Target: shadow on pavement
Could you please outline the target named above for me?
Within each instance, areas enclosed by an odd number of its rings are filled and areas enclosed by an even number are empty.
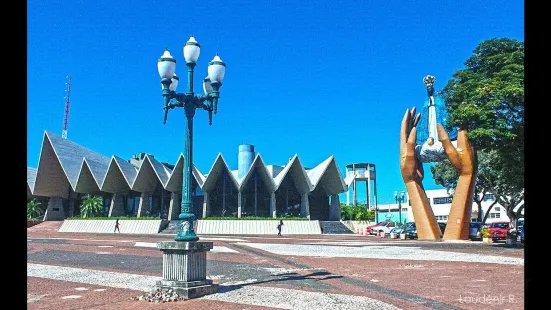
[[[288,281],[301,281],[308,280],[321,281],[325,280],[343,278],[343,276],[338,275],[334,275],[330,273],[326,272],[314,272],[306,275],[302,275],[295,272],[289,272],[291,273],[282,274],[270,275],[274,277],[276,276],[280,278],[274,279],[270,279],[240,284],[226,285],[221,284],[218,289],[218,293],[224,293],[239,289],[245,286],[252,285],[262,284],[267,283],[272,283]],[[325,277],[318,278],[322,276]]]

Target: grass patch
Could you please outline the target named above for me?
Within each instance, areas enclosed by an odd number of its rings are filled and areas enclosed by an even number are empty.
[[[80,217],[72,217],[65,219],[68,220],[118,220],[160,220],[160,218],[158,217],[128,217],[123,216],[119,217],[88,217],[84,218]]]
[[[235,217],[208,217],[201,220],[272,220],[277,221],[284,220],[282,221],[297,220],[308,220],[307,218],[295,217],[280,217],[276,218],[262,217],[243,217],[239,218]]]

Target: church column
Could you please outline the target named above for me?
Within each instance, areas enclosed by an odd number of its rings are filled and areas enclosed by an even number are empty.
[[[63,198],[59,197],[51,197],[48,202],[48,205],[42,221],[58,220],[62,220],[66,217],[64,217],[63,206]]]
[[[137,211],[137,216],[138,218],[145,214],[145,211],[150,209],[150,201],[149,199],[151,195],[146,193],[142,193],[140,197],[139,206],[138,213]]]
[[[240,218],[242,217],[242,193],[240,192],[238,192],[238,204],[237,213],[237,217]]]
[[[181,194],[172,192],[170,201],[169,205],[168,220],[178,220],[181,209]]]
[[[204,190],[203,210],[203,218],[205,218],[209,216],[211,212],[210,207],[209,199],[208,196],[208,192]]]
[[[270,215],[274,218],[276,218],[276,201],[275,192],[272,192],[270,195]]]
[[[301,194],[301,209],[300,213],[301,217],[305,217],[309,219],[310,219],[310,211],[309,206],[308,193],[303,193],[305,194]]]
[[[340,213],[340,203],[339,198],[337,194],[332,194],[331,197],[330,207],[329,214],[329,220],[334,221],[340,221],[341,218]]]
[[[108,217],[113,217],[120,216],[124,215],[124,210],[123,195],[121,194],[113,194],[111,201]]]

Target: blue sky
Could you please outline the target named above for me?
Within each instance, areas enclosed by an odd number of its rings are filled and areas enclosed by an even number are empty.
[[[129,159],[134,153],[147,152],[164,162],[174,162],[183,151],[185,118],[183,109],[170,110],[166,126],[162,124],[162,95],[156,62],[167,46],[177,61],[176,72],[181,78],[178,92],[185,92],[187,80],[182,48],[192,33],[202,46],[194,81],[196,93],[202,93],[202,80],[206,75],[208,63],[217,52],[227,65],[218,111],[210,128],[206,111],[198,110],[194,120],[194,163],[204,173],[208,172],[218,153],[222,153],[232,169],[237,169],[238,144],[252,144],[267,164],[283,165],[296,153],[305,167],[313,167],[333,154],[343,174],[347,163],[368,162],[377,164],[377,190],[380,204],[394,203],[393,191],[405,189],[399,170],[399,127],[405,110],[413,106],[421,108],[426,98],[426,90],[421,78],[428,74],[436,76],[435,90],[440,90],[483,40],[504,36],[524,42],[524,1],[241,1],[90,1],[28,0],[27,36],[27,159],[29,167],[37,167],[44,130],[61,135],[64,115],[66,76],[72,74],[71,104],[69,120],[68,139],[109,157],[114,155]],[[426,165],[425,189],[442,188],[435,184]]]

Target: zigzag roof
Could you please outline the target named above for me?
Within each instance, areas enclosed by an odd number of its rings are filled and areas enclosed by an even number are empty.
[[[138,168],[127,161],[113,154],[112,161],[118,167],[129,187],[131,187],[133,184],[136,178],[139,168]]]
[[[27,167],[27,198],[28,198],[32,197],[34,189],[35,182],[36,178],[37,170],[36,168]]]
[[[35,168],[27,167],[27,185],[31,192],[34,190],[35,180],[36,182],[37,169]]]
[[[275,192],[275,185],[274,180],[271,176],[262,159],[260,154],[257,154],[254,159],[246,174],[239,181],[239,185],[238,190],[241,191],[246,186],[248,181],[257,168],[262,179],[268,188],[269,192]]]
[[[224,170],[229,174],[231,180],[237,189],[239,188],[239,184],[235,176],[229,168],[223,156],[219,153],[216,158],[203,184],[202,189],[206,191],[210,190],[214,187],[220,176]]]
[[[330,156],[330,157],[317,166],[307,172],[311,180],[313,185],[312,190],[315,190],[320,184],[328,195],[337,194],[347,190],[346,184],[339,170],[333,155]]]
[[[34,196],[67,197],[70,187],[76,192],[87,193],[102,191],[112,193],[125,193],[130,190],[152,193],[159,184],[171,192],[181,192],[184,155],[180,154],[173,171],[150,155],[145,156],[139,168],[121,158],[113,155],[110,159],[104,156],[54,134],[45,131],[37,169],[27,168],[27,182],[29,192]],[[329,194],[334,194],[346,191],[347,187],[344,181],[333,156],[330,157],[312,169],[306,171],[296,153],[286,166],[266,166],[260,154],[257,154],[247,172],[241,179],[237,178],[238,170],[232,171],[228,166],[222,154],[218,154],[208,174],[204,176],[194,164],[191,171],[199,187],[206,191],[213,189],[220,176],[225,169],[233,183],[239,191],[244,189],[254,172],[258,172],[270,192],[275,192],[281,185],[289,174],[294,181],[300,192],[310,192],[320,185]]]
[[[109,162],[109,158],[88,149],[80,145],[49,132],[45,132],[45,136],[50,142],[58,160],[59,161],[68,180],[74,191],[82,163],[81,162],[85,157],[91,171],[95,178],[96,183],[102,183],[106,173]]]
[[[158,181],[164,187],[168,181],[169,177],[168,172],[158,165],[164,166],[156,160],[148,155],[146,155],[139,169],[135,180],[131,188],[134,191],[145,193],[151,193],[155,191]]]
[[[165,189],[171,192],[182,192],[183,170],[183,165],[185,158],[181,153],[172,171],[166,184]],[[201,172],[197,169],[195,165],[193,165],[192,173],[200,188],[202,188],[205,181],[205,178]]]
[[[93,175],[92,171],[85,158],[83,158],[80,170],[78,174],[78,178],[75,187],[74,191],[81,193],[92,193],[100,191],[100,186],[97,182]]]
[[[132,185],[134,181],[137,174],[137,169],[132,165],[128,163],[131,167],[126,166],[118,157],[112,156],[110,163],[107,169],[106,176],[103,181],[101,186],[101,190],[106,192],[118,194],[124,194],[130,191]],[[130,175],[131,179],[128,179]]]
[[[163,186],[164,187],[167,183],[172,173],[172,170],[160,162],[152,156],[146,155],[146,159],[149,160],[159,180]]]
[[[299,193],[306,193],[311,191],[313,187],[307,174],[304,168],[299,159],[297,153],[293,157],[280,173],[274,178],[275,188],[276,192],[288,173],[292,177],[295,182],[296,186],[299,187]]]
[[[81,162],[82,159],[77,159],[75,165],[66,164],[66,168],[63,167],[59,158],[54,149],[49,133],[45,131],[43,138],[39,159],[35,183],[32,195],[50,197],[67,197],[71,186],[70,180],[65,170],[75,166],[74,170],[77,170],[75,174],[80,170]]]

